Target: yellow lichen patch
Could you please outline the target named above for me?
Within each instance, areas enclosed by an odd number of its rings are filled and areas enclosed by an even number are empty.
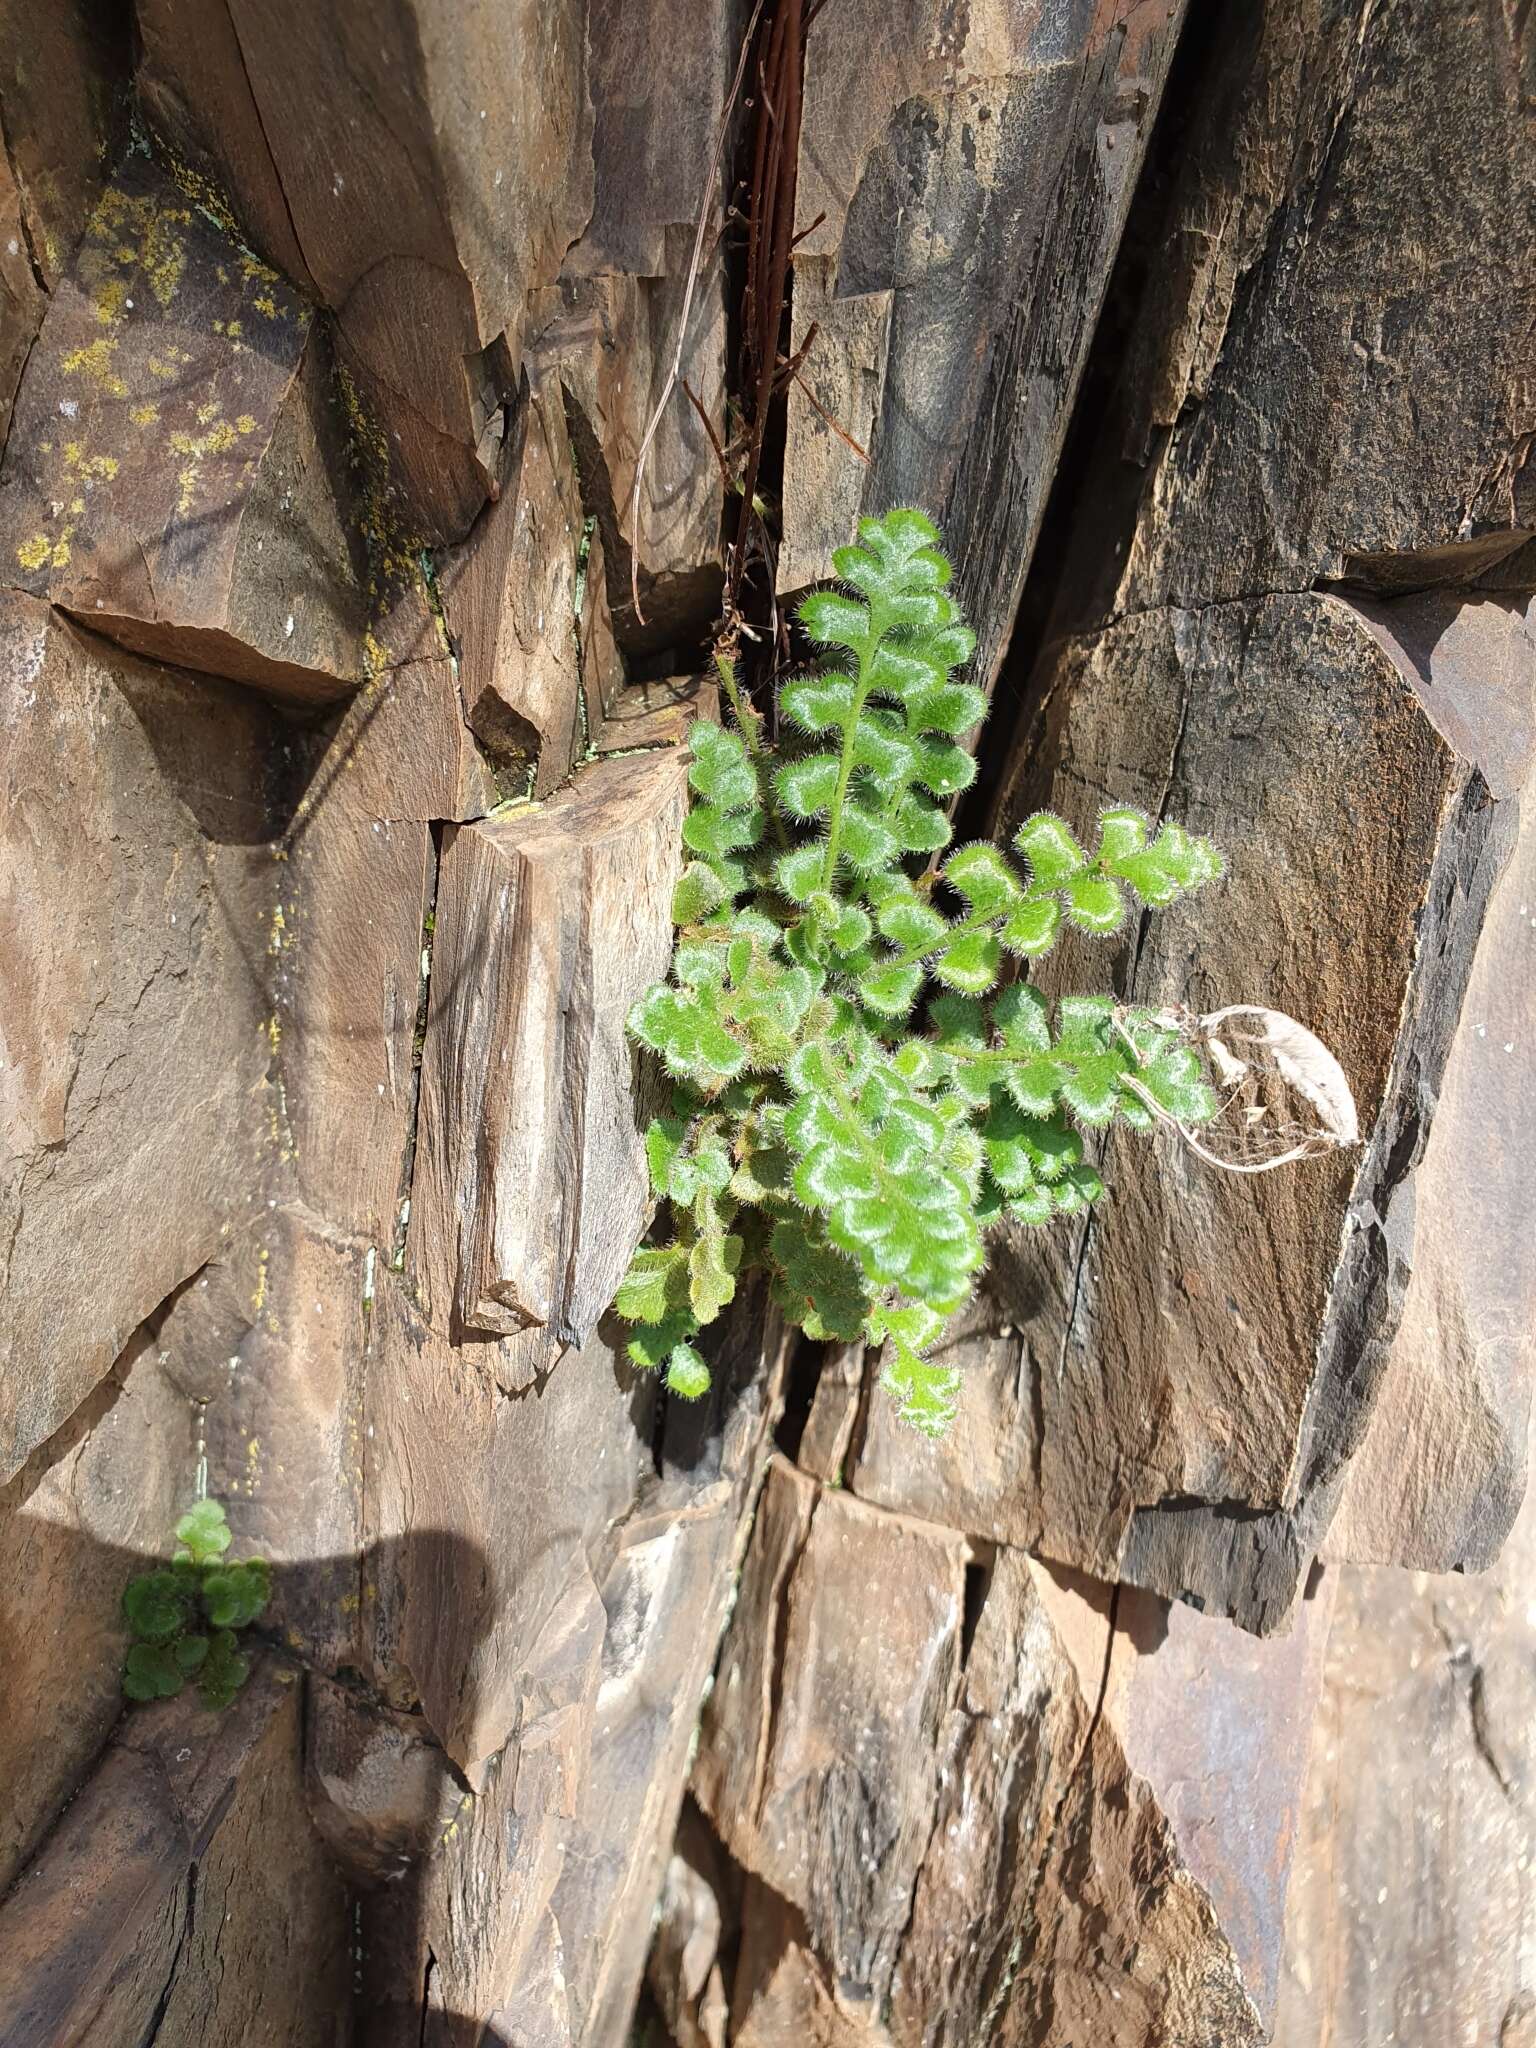
[[[240,258],[240,265],[243,279],[248,282],[255,281],[271,284],[278,283],[280,273],[245,251]]]
[[[108,278],[97,287],[93,299],[95,318],[99,324],[109,326],[115,324],[121,320],[129,296],[127,282],[119,278]]]
[[[118,476],[120,465],[117,457],[109,455],[88,455],[83,442],[70,440],[64,447],[65,466],[72,475],[91,481],[110,481]]]
[[[367,595],[370,613],[375,621],[385,615],[402,591],[424,587],[421,562],[422,543],[404,524],[397,490],[391,478],[389,443],[382,427],[363,401],[355,382],[344,365],[336,366],[336,383],[348,428],[349,460],[360,480],[360,525],[369,565]],[[372,680],[388,666],[388,655],[370,628],[364,636],[363,669],[365,679]]]
[[[72,520],[54,538],[41,531],[17,548],[17,557],[23,569],[34,571],[50,566],[57,567],[67,566],[71,558],[71,544],[75,526]]]
[[[189,510],[200,478],[203,460],[208,456],[227,453],[236,446],[239,436],[255,430],[255,421],[250,415],[243,415],[234,423],[218,418],[219,404],[215,400],[199,408],[196,419],[208,429],[202,435],[194,436],[180,429],[169,436],[169,444],[174,452],[186,458],[179,472],[178,511],[183,514]]]
[[[162,307],[169,307],[179,286],[186,264],[185,244],[176,229],[178,223],[190,223],[191,215],[183,210],[168,210],[152,219],[141,244],[140,261],[149,286]]]
[[[77,496],[70,501],[67,509],[71,515],[77,517],[85,511],[85,501],[83,497]]]
[[[162,380],[169,381],[174,379],[177,373],[174,365],[168,364],[157,357],[151,355],[147,360],[147,366],[151,373]]]
[[[146,426],[157,423],[160,417],[158,406],[153,403],[144,403],[131,408],[129,418],[135,425]]]
[[[61,368],[67,374],[84,374],[111,395],[120,398],[127,395],[127,386],[113,368],[112,358],[118,346],[117,337],[102,336],[94,342],[73,351],[63,358]]]
[[[278,309],[275,300],[270,292],[265,292],[256,296],[253,302],[256,309],[269,319],[276,319],[278,315]]]
[[[88,238],[99,243],[113,243],[112,258],[124,266],[136,265],[142,270],[146,283],[163,307],[169,306],[181,282],[186,263],[186,246],[181,230],[192,223],[192,213],[184,207],[165,206],[149,195],[133,195],[111,186],[105,192],[87,228]]]

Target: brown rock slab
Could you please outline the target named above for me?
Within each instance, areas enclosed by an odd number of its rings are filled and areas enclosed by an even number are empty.
[[[9,9],[0,28],[0,119],[8,164],[19,194],[21,238],[28,263],[42,291],[53,291],[64,271],[105,180],[105,169],[123,135],[126,85],[130,66],[131,23],[124,11],[96,0],[62,0],[45,10]]]
[[[588,740],[599,731],[610,708],[627,684],[623,657],[617,643],[608,598],[605,556],[596,518],[588,514],[583,523],[585,558],[580,564],[579,586],[581,605],[578,633],[580,669]]]
[[[253,1288],[218,1354],[223,1377],[203,1416],[209,1492],[225,1503],[237,1553],[265,1555],[277,1568],[264,1623],[308,1662],[329,1670],[355,1660],[362,1621],[363,1361],[370,1314],[369,1281],[379,1261],[295,1203],[278,1199],[253,1229],[240,1266]]]
[[[363,1600],[368,1675],[376,1690],[412,1706],[473,1786],[427,1856],[365,1901],[366,2001],[412,2040],[424,2023],[451,2032],[535,2010],[543,2039],[604,2047],[627,2027],[685,1782],[689,1744],[728,1600],[746,1507],[759,1477],[783,1347],[750,1302],[716,1356],[718,1386],[707,1402],[656,1425],[653,1382],[637,1379],[601,1334],[511,1399],[476,1354],[492,1340],[453,1345],[417,1318],[393,1276],[384,1275],[376,1305],[365,1451],[370,1528]],[[365,1775],[349,1784],[351,1738],[318,1765],[340,1780],[339,1803],[357,1813],[370,1799]],[[394,1718],[374,1738],[388,1748],[405,1724]]]
[[[1500,790],[1521,820],[1515,847],[1491,898],[1414,1186],[1410,1267],[1398,1329],[1389,1350],[1371,1427],[1352,1463],[1326,1549],[1333,1557],[1436,1571],[1488,1569],[1498,1557],[1528,1483],[1528,1429],[1536,1322],[1536,1265],[1523,1202],[1513,1191],[1532,1186],[1536,1139],[1527,1075],[1536,1028],[1530,969],[1536,946],[1536,832],[1531,823],[1532,792]],[[1529,747],[1531,682],[1536,666],[1525,667],[1523,700],[1499,704],[1497,745],[1506,752],[1523,725]],[[1488,706],[1496,667],[1483,665],[1465,701]],[[1500,640],[1511,614],[1497,613]]]
[[[596,752],[600,755],[630,750],[682,744],[695,720],[719,721],[719,688],[711,679],[697,676],[682,676],[640,682],[626,686],[614,699],[596,737]]]
[[[705,1712],[692,1790],[732,1854],[744,1867],[729,2039],[769,2044],[794,2024],[830,2047],[946,2048],[983,2040],[1045,2048],[1210,2039],[1257,2048],[1274,2005],[1288,1867],[1307,1764],[1307,1731],[1320,1684],[1329,1602],[1308,1602],[1297,1635],[1265,1643],[1152,1597],[1053,1572],[1010,1547],[976,1552],[951,1530],[871,1509],[775,1460],[762,1496],[730,1629]],[[697,1898],[708,1860],[690,1852],[692,1915],[679,1913],[677,1930],[715,1924]],[[737,1894],[718,1874],[710,1887],[718,1918]]]
[[[806,2048],[888,2048],[891,2037],[867,2009],[849,2009],[840,1996],[830,1971],[803,1939],[803,1922],[800,1936],[790,1932],[768,1955],[744,1952],[732,2000],[743,2017],[730,2036],[732,2048],[774,2048],[774,2044],[790,2040],[806,2044]],[[753,1920],[764,1917],[764,1900],[773,1896],[762,1887],[748,1898]],[[760,1977],[746,1975],[750,1964],[757,1963],[767,1973]],[[782,1919],[791,1922],[800,1918],[780,1902]]]
[[[814,1941],[839,1978],[885,1993],[934,1815],[930,1761],[939,1724],[950,1704],[959,1659],[966,1550],[959,1535],[882,1516],[843,1494],[824,1492],[781,1461],[773,1463],[762,1500],[733,1628],[706,1709],[693,1791],[735,1857],[803,1911]]]
[[[1263,2032],[1228,1942],[1158,1800],[1170,1777],[1145,1782],[1131,1766],[1105,1688],[1105,1669],[1083,1671],[1074,1652],[1082,1646],[1053,1626],[1062,1599],[1041,1568],[1016,1552],[1002,1551],[986,1585],[960,1688],[934,1758],[939,1790],[934,1826],[918,1881],[891,2008],[892,2039],[954,2044],[978,2038],[1052,2048],[1085,2040],[1106,2045],[1205,2039],[1257,2047]],[[1114,1625],[1105,1614],[1106,1668]]]
[[[521,407],[495,501],[487,507],[464,546],[449,557],[442,576],[443,613],[458,653],[458,670],[466,718],[491,763],[498,797],[546,796],[567,778],[586,741],[583,716],[582,621],[577,597],[583,520],[563,406],[553,380],[532,389]]]
[[[864,507],[865,476],[878,425],[887,364],[893,289],[873,290],[842,298],[835,295],[836,257],[803,255],[794,263],[793,346],[798,351],[810,341],[809,352],[789,396],[784,469],[791,509],[777,561],[778,589],[788,593],[833,576],[832,551],[848,543]]]
[[[21,198],[8,162],[0,163],[0,449],[8,436],[12,405],[25,361],[33,343],[45,309],[46,297],[26,248]]]
[[[609,1304],[643,1226],[649,1201],[625,1017],[640,991],[664,972],[671,946],[670,899],[679,865],[685,763],[677,750],[595,762],[549,803],[518,808],[444,834],[414,1185],[409,1268],[436,1327],[497,1334],[536,1329],[545,1343],[582,1345]]]
[[[4,762],[6,1009],[0,1087],[5,1150],[0,1176],[0,1241],[6,1245],[5,1299],[0,1319],[0,1468],[8,1477],[85,1399],[145,1317],[215,1253],[250,1208],[255,1192],[266,1053],[262,948],[271,884],[265,768],[274,737],[267,709],[249,692],[142,662],[71,626],[37,599],[15,591],[0,597],[0,699],[9,740]]]
[[[161,148],[174,158],[180,177],[219,211],[235,203],[243,240],[308,293],[314,293],[242,55],[234,17],[229,9],[207,10],[196,0],[145,0],[135,11],[140,45],[135,85],[146,116]]]
[[[163,1981],[146,1969],[141,1975],[160,2012],[159,2036],[172,2048],[221,2039],[250,2038],[269,2028],[300,2048],[318,2048],[334,2039],[336,2019],[347,1998],[349,1970],[347,1898],[321,1840],[307,1821],[303,1790],[301,1691],[294,1671],[280,1672],[280,1699],[262,1738],[239,1763],[232,1798],[223,1790],[211,1817],[211,1840],[195,1862],[196,1889],[187,1888],[183,1939],[173,1975]]]
[[[489,492],[501,435],[501,409],[515,390],[527,293],[552,281],[590,211],[592,180],[583,12],[534,3],[466,11],[409,3],[369,17],[336,0],[317,8],[291,0],[277,7],[239,2],[231,10],[241,60],[297,244],[322,302],[336,312],[345,357],[389,427],[390,455],[412,513],[429,539],[459,540]],[[270,203],[270,178],[259,156],[252,165],[252,213]]]
[[[1200,106],[1158,244],[1162,250],[1125,451],[1149,464],[1140,529],[1118,574],[1117,607],[1199,603],[1355,574],[1372,587],[1404,587],[1393,558],[1422,555],[1405,584],[1466,581],[1490,555],[1519,544],[1536,520],[1529,456],[1532,403],[1524,336],[1536,305],[1536,278],[1488,253],[1528,245],[1536,226],[1536,194],[1526,106],[1502,22],[1475,12],[1409,0],[1382,13],[1364,5],[1265,9],[1234,39],[1224,81]],[[1444,329],[1433,309],[1455,303],[1455,330]]]
[[[726,2048],[728,2013],[725,1978],[721,1966],[722,1935],[726,1925],[722,1904],[727,1882],[718,1848],[708,1827],[693,1807],[684,1806],[657,1907],[657,1929],[647,1964],[647,1983],[677,2048]]]
[[[0,1494],[0,1634],[7,1646],[6,1713],[0,1731],[0,1779],[7,1791],[0,1826],[0,1891],[7,1887],[95,1759],[121,1709],[121,1666],[127,1645],[119,1606],[125,1585],[149,1557],[168,1555],[172,1525],[189,1501],[190,1407],[158,1367],[152,1332],[143,1329],[104,1379],[55,1435],[37,1448]]]
[[[422,1715],[397,1712],[318,1673],[309,1680],[305,1737],[306,1783],[311,1814],[335,1861],[361,1889],[400,1879],[417,1860],[434,1852],[463,1805],[460,1785]]]
[[[273,972],[274,1055],[283,1090],[285,1162],[301,1199],[332,1226],[372,1243],[387,1260],[403,1242],[402,1202],[407,1198],[437,877],[436,825],[482,816],[497,801],[492,775],[467,728],[451,661],[442,656],[390,665],[295,751],[305,786],[281,845],[277,901],[266,941]]]
[[[417,1316],[393,1274],[378,1275],[360,1462],[371,1563],[362,1585],[368,1653],[385,1696],[423,1711],[439,1743],[474,1783],[517,1730],[543,1664],[558,1670],[602,1625],[596,1584],[607,1567],[606,1547],[637,1498],[647,1447],[639,1425],[649,1392],[600,1335],[510,1402],[498,1390],[494,1343],[449,1344]],[[453,1569],[453,1599],[445,1605],[444,1583]],[[570,1483],[578,1464],[586,1475],[580,1488]]]
[[[959,1427],[934,1458],[917,1454],[877,1399],[852,1483],[866,1498],[957,1520],[965,1529],[1218,1609],[1259,1630],[1284,1624],[1336,1505],[1336,1482],[1370,1426],[1413,1263],[1415,1184],[1492,887],[1510,848],[1515,819],[1437,733],[1415,688],[1345,605],[1325,597],[1298,597],[1136,616],[1053,654],[1043,781],[1004,796],[998,832],[1040,799],[1084,827],[1107,798],[1178,817],[1226,847],[1231,871],[1218,890],[1156,917],[1120,957],[1075,941],[1049,962],[1048,991],[1116,985],[1133,1001],[1186,1003],[1197,1012],[1254,999],[1301,1018],[1338,1052],[1360,1108],[1365,1148],[1256,1178],[1213,1171],[1169,1137],[1111,1140],[1103,1161],[1112,1194],[1087,1223],[1007,1239],[955,1358],[964,1367]]]
[[[1182,5],[1103,9],[972,10],[958,23],[925,0],[865,0],[836,19],[822,14],[809,31],[796,215],[807,231],[796,247],[797,311],[826,325],[791,396],[781,586],[789,589],[828,573],[828,546],[845,534],[849,511],[882,512],[893,504],[919,504],[939,522],[957,566],[957,595],[978,633],[976,680],[990,688],[1009,639],[1022,582],[1184,13]],[[867,465],[814,411],[812,391],[868,454]]]
[[[71,267],[56,289],[17,394],[13,434],[0,480],[0,560],[7,583],[49,598],[133,650],[232,678],[305,703],[345,694],[363,678],[365,594],[328,369],[305,303],[275,274],[225,236],[160,170],[134,158],[101,197]]]
[[[1498,1563],[1483,1576],[1413,1574],[1375,1567],[1342,1566],[1291,1886],[1276,2048],[1309,2048],[1339,2015],[1360,2048],[1461,2039],[1515,2048],[1531,2038],[1536,1999],[1528,1943],[1536,1868],[1536,1773],[1532,1579],[1536,1558],[1536,1509],[1529,1495]]]
[[[11,2044],[74,2039],[101,2048],[143,2038],[146,2028],[178,2048],[273,2028],[273,2037],[304,2044],[332,2041],[347,1982],[346,1898],[303,1811],[300,1692],[293,1669],[270,1659],[259,1663],[234,1706],[217,1718],[187,1697],[134,1713],[0,1914],[0,2038]]]
[[[615,273],[654,279],[668,270],[667,229],[694,228],[708,184],[726,98],[737,63],[739,25],[726,5],[694,6],[689,0],[594,0],[588,17],[589,89],[593,105],[594,188],[591,216],[570,255],[569,269],[586,275]],[[716,173],[712,220],[721,212],[720,175]]]
[[[719,539],[723,487],[716,457],[694,405],[676,388],[662,413],[648,453],[636,520],[633,491],[639,452],[673,359],[694,238],[691,226],[664,229],[664,268],[654,277],[601,269],[588,276],[574,267],[530,302],[530,363],[556,376],[564,393],[584,502],[597,523],[614,631],[624,652],[648,655],[699,638],[713,624],[720,597]],[[683,374],[720,440],[725,440],[726,301],[718,266],[711,266],[696,285],[685,341]],[[634,611],[636,582],[642,612]]]
[[[1309,1588],[1288,1636],[1257,1639],[1221,1620],[1134,1589],[1106,1589],[1113,1633],[1103,1672],[1100,1713],[1120,1742],[1127,1769],[1155,1798],[1182,1863],[1208,1900],[1215,1924],[1231,1948],[1247,1996],[1268,2028],[1274,2024],[1285,1936],[1286,1904],[1306,1791],[1336,1587],[1331,1572]],[[1048,1573],[1036,1572],[1042,1597],[1063,1636],[1060,1595]]]

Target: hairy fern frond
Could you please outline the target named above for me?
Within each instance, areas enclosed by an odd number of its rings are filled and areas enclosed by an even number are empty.
[[[696,1338],[730,1304],[743,1273],[762,1270],[785,1318],[812,1338],[881,1344],[884,1385],[906,1423],[937,1436],[954,1415],[958,1375],[933,1354],[947,1317],[968,1299],[985,1264],[987,1228],[1005,1219],[1037,1227],[1081,1210],[1104,1193],[1084,1137],[1119,1121],[1138,1131],[1207,1121],[1218,1107],[1196,1047],[1169,1018],[1089,994],[1049,1004],[1017,975],[1069,930],[1110,939],[1134,912],[1159,909],[1221,876],[1222,858],[1208,841],[1119,805],[1100,812],[1089,848],[1066,820],[1044,811],[1027,819],[1006,851],[984,841],[950,848],[949,802],[975,779],[971,734],[988,708],[982,692],[957,677],[975,643],[948,591],[952,568],[924,514],[901,508],[860,524],[857,543],[833,555],[840,587],[813,592],[797,615],[822,664],[782,685],[775,749],[724,661],[720,669],[736,724],[692,728],[685,866],[672,905],[678,936],[670,975],[635,1004],[628,1026],[677,1084],[671,1113],[651,1123],[645,1149],[664,1233],[637,1251],[614,1306],[635,1327],[628,1354],[683,1398],[698,1398],[711,1384]]]

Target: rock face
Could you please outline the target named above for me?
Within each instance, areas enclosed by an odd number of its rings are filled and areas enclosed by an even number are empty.
[[[1045,729],[1031,762],[1053,761],[1047,800],[1067,819],[1087,821],[1103,789],[1210,834],[1230,851],[1223,917],[1162,915],[1117,964],[1129,999],[1209,1010],[1249,997],[1306,1019],[1342,1059],[1369,1135],[1363,1149],[1256,1179],[1214,1172],[1170,1135],[1152,1147],[1116,1142],[1103,1161],[1115,1198],[1075,1233],[1011,1241],[996,1262],[993,1321],[978,1320],[956,1436],[931,1460],[879,1411],[852,1483],[871,1498],[927,1514],[962,1501],[966,1528],[1224,1612],[1261,1631],[1285,1621],[1330,1518],[1342,1470],[1369,1427],[1415,1259],[1415,1181],[1491,897],[1517,828],[1476,767],[1440,738],[1419,694],[1339,599],[1312,596],[1133,616],[1054,654]],[[1525,1405],[1491,1358],[1483,1368],[1503,1447],[1523,1433]],[[1088,986],[1105,970],[1084,940],[1049,962],[1052,989]],[[1299,765],[1297,782],[1277,781],[1271,763],[1280,752]],[[1028,805],[1006,791],[999,809],[1006,830]],[[1498,1509],[1508,1520],[1519,1498],[1519,1478]]]
[[[611,1301],[646,1220],[649,1192],[637,1102],[644,1099],[623,1024],[632,1003],[665,972],[670,955],[669,905],[682,862],[681,829],[686,807],[683,757],[675,747],[647,755],[599,761],[544,806],[454,828],[445,838],[437,889],[443,936],[434,949],[437,990],[423,1046],[421,1128],[413,1193],[413,1275],[423,1308],[440,1327],[506,1335],[536,1329],[547,1346],[584,1345]]]
[[[265,779],[276,732],[261,701],[228,685],[140,662],[76,627],[36,597],[15,589],[0,598],[5,708],[5,952],[3,1237],[7,1254],[0,1385],[0,1464],[8,1478],[86,1399],[146,1317],[217,1252],[251,1208],[249,1120],[265,1074],[260,979],[254,975],[271,875]]]
[[[1426,0],[1111,6],[388,0],[72,0],[0,19],[0,1628],[0,2043],[614,2046],[632,2031],[656,2048],[1194,2048],[1536,2044],[1529,1946],[1531,1251],[1530,949],[1536,940],[1532,38],[1523,10]],[[1169,1134],[1105,1150],[1111,1200],[1088,1218],[998,1238],[983,1288],[945,1340],[962,1374],[958,1423],[937,1447],[901,1431],[860,1348],[789,1349],[764,1298],[738,1302],[696,1407],[631,1368],[607,1305],[650,1215],[641,1132],[663,1091],[626,1042],[625,1013],[668,959],[690,722],[718,716],[711,649],[740,501],[743,343],[779,310],[743,304],[741,232],[769,180],[793,195],[791,281],[739,633],[754,662],[796,658],[782,616],[862,512],[920,503],[944,525],[995,712],[957,830],[1003,834],[1041,803],[1085,826],[1110,797],[1181,818],[1228,850],[1222,894],[1052,957],[1042,981],[1208,1011],[1246,1000],[1294,1013],[1338,1052],[1360,1108],[1361,1143],[1267,1177],[1219,1173]],[[121,1589],[203,1491],[277,1569],[255,1675],[221,1719],[181,1700],[121,1713]],[[798,150],[773,154],[784,78],[801,98]]]
[[[72,265],[53,294],[19,388],[0,486],[0,548],[9,581],[43,596],[130,648],[306,701],[343,694],[363,679],[364,597],[327,359],[306,305],[289,284],[210,223],[162,171],[133,161],[108,186],[90,219]]]

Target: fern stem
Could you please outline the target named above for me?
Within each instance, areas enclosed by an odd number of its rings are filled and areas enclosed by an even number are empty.
[[[736,722],[748,751],[755,763],[761,764],[764,758],[759,731],[761,715],[744,700],[736,675],[734,662],[725,654],[717,652],[714,658],[719,680],[728,697]]]
[[[729,656],[717,651],[714,657],[718,677],[730,703],[731,709],[756,774],[763,807],[777,845],[783,850],[789,846],[787,830],[778,808],[771,765],[761,737],[763,716],[745,699],[736,675],[735,665]]]
[[[829,811],[828,834],[822,868],[821,887],[823,892],[831,892],[835,874],[843,816],[852,769],[859,724],[870,690],[869,667],[884,631],[876,606],[871,602],[869,634],[859,653],[852,711],[845,729],[840,753],[838,782]]]

